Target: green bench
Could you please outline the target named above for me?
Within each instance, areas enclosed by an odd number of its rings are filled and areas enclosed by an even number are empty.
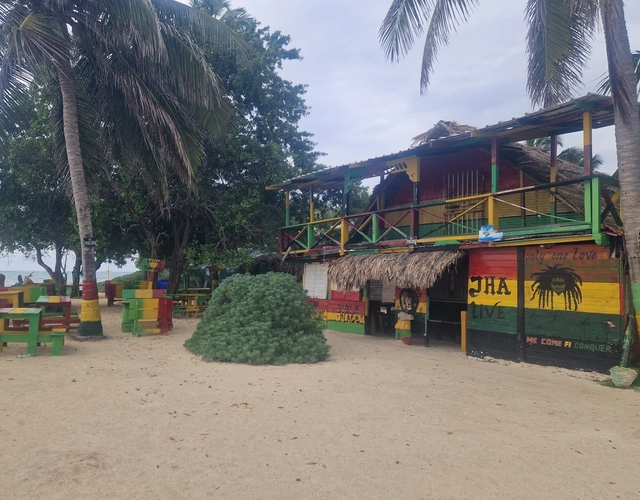
[[[3,351],[3,345],[10,342],[27,343],[27,354],[33,356],[37,355],[37,346],[41,343],[45,342],[51,344],[50,351],[50,355],[55,356],[62,355],[65,333],[65,328],[56,328],[46,331],[40,331],[42,316],[42,308],[2,308],[0,311],[0,351]]]
[[[164,296],[164,290],[148,290],[123,290],[122,305],[122,332],[129,332],[137,337],[141,334],[147,334],[160,333],[167,335],[172,326],[173,300]]]

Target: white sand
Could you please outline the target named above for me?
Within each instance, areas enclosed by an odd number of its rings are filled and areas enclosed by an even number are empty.
[[[356,498],[405,499],[636,499],[640,498],[640,392],[603,387],[582,373],[528,365],[484,362],[464,357],[454,346],[407,346],[395,340],[326,332],[332,348],[330,361],[316,365],[260,367],[202,362],[182,347],[199,320],[177,318],[171,335],[136,338],[120,332],[120,307],[102,308],[106,340],[101,342],[67,341],[63,357],[50,357],[43,346],[36,358],[16,359],[25,348],[13,343],[0,354],[0,498],[100,499],[104,498],[145,499],[263,498],[268,499]]]

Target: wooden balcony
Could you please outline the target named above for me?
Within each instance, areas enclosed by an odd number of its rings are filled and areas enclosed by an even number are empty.
[[[616,204],[619,197],[619,185],[617,179],[600,174],[561,181],[495,192],[392,208],[287,226],[280,230],[280,248],[283,258],[292,260],[322,255],[345,255],[351,253],[369,253],[381,251],[399,251],[436,246],[458,246],[479,245],[478,237],[481,226],[490,225],[504,234],[502,240],[483,245],[501,246],[588,241],[604,244],[610,235],[615,235],[622,223]]]

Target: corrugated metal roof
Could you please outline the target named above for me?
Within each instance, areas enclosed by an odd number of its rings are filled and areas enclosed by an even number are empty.
[[[592,110],[592,125],[594,129],[614,125],[613,103],[610,97],[594,94],[588,94],[579,98],[502,122],[472,131],[432,140],[421,146],[351,164],[326,169],[302,175],[268,187],[269,190],[296,189],[305,189],[312,187],[319,189],[342,189],[346,175],[358,168],[358,178],[367,178],[376,177],[388,173],[395,161],[413,156],[426,157],[469,148],[489,146],[493,137],[498,137],[501,142],[514,142],[554,135],[571,133],[583,130],[583,113],[588,110]]]

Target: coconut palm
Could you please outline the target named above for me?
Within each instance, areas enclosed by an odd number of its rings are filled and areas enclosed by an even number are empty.
[[[206,13],[215,18],[225,22],[235,22],[237,27],[241,29],[244,23],[249,23],[253,21],[253,17],[248,14],[244,8],[231,8],[231,2],[228,0],[191,0],[191,6],[194,8]]]
[[[640,51],[632,51],[632,60],[635,74],[636,82],[636,91],[639,96],[640,94]],[[609,94],[611,90],[610,82],[608,77],[604,77],[599,84],[597,91],[603,94]]]
[[[574,146],[569,148],[565,149],[558,154],[558,159],[560,159],[584,167],[584,148]],[[594,171],[598,171],[603,164],[603,160],[602,155],[596,154],[591,157],[591,166]]]
[[[192,176],[194,165],[202,155],[195,132],[197,118],[213,126],[215,111],[223,108],[223,100],[215,77],[191,42],[191,34],[234,44],[234,35],[219,22],[173,0],[32,0],[28,2],[0,0],[0,21],[2,28],[0,39],[0,123],[6,128],[12,126],[11,112],[21,100],[25,85],[41,74],[54,78],[59,85],[64,139],[69,174],[82,245],[83,277],[83,302],[79,335],[102,335],[95,275],[96,267],[89,195],[83,162],[89,164],[86,145],[87,133],[106,134],[114,141],[116,153],[134,145],[144,151],[139,157],[144,159],[144,164],[160,173],[169,165],[178,166],[187,182]],[[107,130],[118,126],[122,123],[122,130]],[[192,125],[188,131],[183,131],[186,124]],[[195,118],[189,122],[190,111]]]
[[[528,92],[534,104],[551,105],[567,100],[582,77],[582,70],[589,55],[594,31],[600,21],[604,34],[608,64],[608,71],[615,116],[615,130],[619,177],[621,188],[621,201],[625,216],[625,233],[632,236],[624,241],[632,284],[633,300],[636,311],[640,311],[640,249],[637,243],[637,236],[640,232],[640,120],[633,63],[624,14],[624,0],[527,0],[525,12],[529,26],[527,35],[528,69]],[[393,0],[379,32],[380,40],[387,56],[394,61],[404,56],[412,47],[416,39],[426,31],[421,74],[421,90],[426,91],[439,48],[447,44],[452,30],[469,18],[471,8],[479,4],[479,0]]]

